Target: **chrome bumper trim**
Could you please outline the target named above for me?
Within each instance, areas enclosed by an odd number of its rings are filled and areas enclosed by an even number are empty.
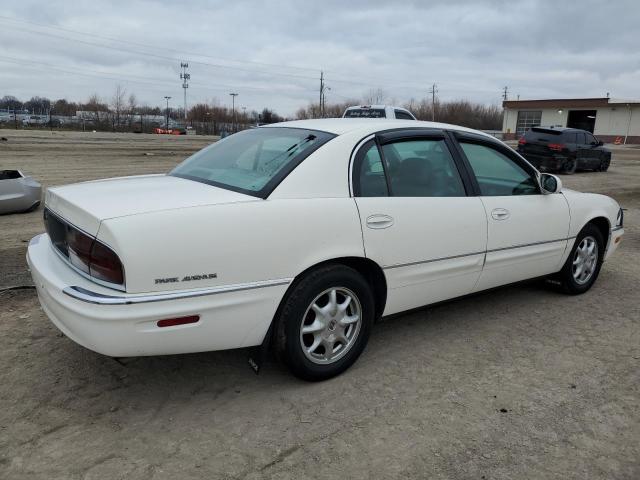
[[[276,279],[250,283],[225,286],[196,290],[125,296],[114,296],[97,293],[78,286],[71,286],[63,288],[63,293],[77,300],[89,303],[103,305],[127,305],[192,298],[225,293],[229,293],[266,287],[286,285],[290,283],[294,279]]]

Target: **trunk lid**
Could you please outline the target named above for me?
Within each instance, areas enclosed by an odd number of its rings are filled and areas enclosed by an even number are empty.
[[[46,193],[45,202],[48,208],[69,222],[92,236],[96,236],[101,222],[106,219],[171,209],[178,209],[206,205],[253,201],[260,201],[256,197],[181,178],[161,174],[125,177],[86,182],[64,186],[49,188]]]

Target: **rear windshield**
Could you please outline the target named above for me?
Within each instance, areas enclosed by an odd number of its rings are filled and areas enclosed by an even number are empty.
[[[534,127],[525,133],[525,138],[530,141],[553,142],[558,141],[560,136],[562,135],[562,131]]]
[[[297,128],[265,127],[242,131],[217,142],[194,154],[170,172],[170,175],[197,181],[264,198],[305,158],[312,152],[335,136],[330,133]]]
[[[385,111],[384,109],[359,108],[361,109],[350,109],[345,112],[344,117],[347,118],[386,118]]]

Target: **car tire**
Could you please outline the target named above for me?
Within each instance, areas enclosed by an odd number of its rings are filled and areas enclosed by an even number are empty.
[[[561,271],[552,278],[560,287],[563,292],[573,295],[581,294],[587,292],[595,282],[599,274],[603,262],[605,251],[605,242],[599,229],[592,224],[587,224],[579,233],[572,247],[569,255]]]
[[[577,158],[570,157],[565,160],[565,161],[563,166],[561,172],[565,174],[574,174],[577,168]]]
[[[608,170],[610,163],[610,159],[603,159],[601,162],[599,171],[605,172]]]
[[[277,356],[290,370],[296,377],[309,381],[325,380],[340,374],[355,362],[366,346],[374,320],[375,304],[371,288],[365,279],[355,270],[346,266],[333,264],[320,267],[306,274],[291,288],[279,310],[279,316],[276,320],[275,345]]]

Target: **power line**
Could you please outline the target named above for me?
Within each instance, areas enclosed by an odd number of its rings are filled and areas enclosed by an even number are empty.
[[[173,57],[156,53],[142,51],[119,47],[96,42],[69,37],[48,32],[22,28],[24,31],[36,34],[87,45],[95,47],[104,48],[129,54],[134,54],[169,61],[172,63],[180,61],[179,57]],[[314,77],[283,72],[277,72],[261,70],[253,70],[248,67],[241,67],[201,61],[190,58],[189,61],[194,64],[218,68],[227,69],[250,73],[258,73],[264,75],[278,76],[308,80],[315,80]],[[418,85],[397,83],[394,81],[393,85],[386,84],[378,82],[378,85],[368,84],[355,80],[348,80],[335,77],[332,82],[356,85],[364,87],[375,88],[379,86],[386,86],[396,88],[404,88],[419,89]],[[54,27],[50,27],[40,24],[19,20],[15,20],[8,17],[0,16],[0,20],[7,20],[40,25],[48,28],[71,32],[95,38],[109,39],[109,41],[116,41],[122,43],[142,46],[146,48],[157,48],[157,46],[146,45],[138,43],[112,39],[92,34]],[[256,63],[261,64],[260,62],[255,62],[235,60],[226,60],[238,63]],[[295,67],[272,64],[262,64],[267,65],[288,68],[299,68]],[[199,54],[195,54],[196,56],[214,58]],[[171,50],[164,48],[163,46],[163,50]],[[305,70],[314,70],[309,68]]]
[[[83,35],[119,43],[141,46],[142,47],[156,49],[158,45],[152,45],[138,42],[128,41],[106,36],[98,35],[94,33],[86,32],[35,22],[0,15],[0,19],[16,22],[62,31],[79,35]],[[317,68],[298,66],[294,65],[278,64],[246,60],[239,60],[220,57],[215,57],[204,54],[192,52],[187,52],[163,46],[163,50],[168,51],[172,51],[181,55],[190,55],[217,60],[227,61],[244,64],[250,64],[302,70],[318,72]]]
[[[69,74],[86,76],[111,80],[117,80],[150,85],[156,87],[164,85],[168,87],[175,87],[174,83],[169,81],[157,80],[146,77],[91,70],[74,68],[74,70],[65,69],[49,63],[30,60],[25,60],[13,57],[4,56],[0,55],[0,62],[30,66],[35,68],[42,67],[46,67],[47,71],[52,70],[58,71]],[[274,87],[261,87],[241,85],[237,84],[233,85],[216,83],[217,87],[198,83],[192,84],[204,90],[217,91],[225,91],[229,88],[235,88],[239,87],[245,90],[252,90],[264,92],[274,92]],[[313,91],[310,89],[302,89],[302,91],[307,92]]]

